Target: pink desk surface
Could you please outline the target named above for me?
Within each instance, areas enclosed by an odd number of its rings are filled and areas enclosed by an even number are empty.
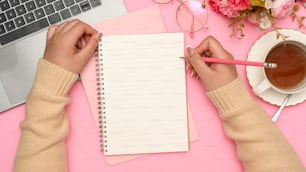
[[[216,110],[208,100],[200,83],[193,78],[187,77],[188,99],[199,134],[200,140],[191,144],[190,151],[186,153],[180,153],[158,154],[149,155],[116,165],[111,166],[106,163],[105,158],[101,153],[97,151],[99,147],[98,137],[82,85],[80,82],[75,85],[71,92],[71,103],[67,108],[69,114],[71,125],[71,133],[67,140],[68,150],[69,166],[70,172],[118,172],[124,171],[171,172],[184,172],[188,171],[197,172],[236,172],[243,171],[241,165],[236,156],[234,144],[224,135],[221,123]],[[196,46],[206,35],[213,35],[238,59],[245,59],[250,48],[256,40],[266,32],[255,29],[256,27],[247,25],[245,31],[247,36],[242,40],[237,40],[228,37],[231,29],[227,28],[229,20],[210,11],[209,14],[209,29],[195,33],[195,39],[190,39],[188,35],[185,36],[186,44]],[[24,119],[24,104],[0,115],[0,172],[11,172],[20,134],[19,123]],[[306,106],[305,102],[292,107],[286,108],[277,123],[279,127],[296,150],[306,167],[306,141],[305,137],[306,133],[306,116],[304,111]],[[161,11],[168,31],[180,31],[175,21],[175,15],[177,4],[175,0],[171,3],[160,6]],[[126,6],[129,12],[131,12],[155,5],[152,0],[125,0]],[[246,85],[254,97],[266,110],[271,115],[279,108],[263,101],[252,93],[247,81],[244,67],[238,66],[238,71],[244,80]],[[296,24],[292,23],[290,19],[284,19],[278,23],[278,27],[291,28],[297,29]],[[306,9],[302,8],[299,15],[306,15]]]

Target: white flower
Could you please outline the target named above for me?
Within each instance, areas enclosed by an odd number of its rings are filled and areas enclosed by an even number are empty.
[[[289,1],[293,1],[291,0],[275,0],[273,3],[273,8],[279,8],[288,2]]]
[[[271,10],[273,16],[278,17],[285,17],[291,14],[293,6],[294,6],[295,2],[295,0],[275,0],[272,5]]]
[[[273,5],[273,4],[272,0],[266,0],[265,3],[265,8],[267,9],[271,9]]]
[[[266,17],[264,17],[260,19],[259,27],[262,29],[267,29],[271,27],[272,26],[272,22]]]

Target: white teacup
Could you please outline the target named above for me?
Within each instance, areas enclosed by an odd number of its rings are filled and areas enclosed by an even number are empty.
[[[286,41],[278,44],[272,47],[270,51],[266,53],[265,61],[275,63],[279,66],[274,69],[263,68],[262,71],[264,78],[254,89],[254,92],[259,95],[263,93],[267,90],[271,88],[281,93],[288,94],[293,94],[298,93],[306,89],[306,46],[302,43],[294,41]]]

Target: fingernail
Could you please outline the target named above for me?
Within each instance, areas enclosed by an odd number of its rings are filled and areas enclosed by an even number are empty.
[[[191,71],[191,72],[190,76],[193,77],[194,75],[194,71]]]
[[[187,44],[186,49],[188,56],[189,56],[191,52],[190,51],[191,47],[192,46],[188,45]]]
[[[187,48],[191,48],[191,45],[187,45],[186,48],[187,50]]]
[[[186,71],[190,69],[190,64],[188,62],[186,66]]]
[[[188,45],[187,46],[186,48],[188,56],[190,59],[194,53],[194,51],[192,47]]]
[[[97,34],[93,35],[93,38],[97,41],[99,42],[101,37],[102,37],[102,33],[95,33]]]

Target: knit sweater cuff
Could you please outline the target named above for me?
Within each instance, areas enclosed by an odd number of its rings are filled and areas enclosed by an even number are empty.
[[[51,63],[46,60],[42,59],[40,59],[38,63],[37,71],[36,74],[35,83],[32,91],[35,90],[40,90],[44,92],[44,94],[46,94],[58,96],[66,96],[78,77],[78,75],[59,67],[56,65]]]
[[[207,93],[208,96],[215,105],[223,117],[224,118],[225,118],[224,114],[229,114],[238,110],[245,106],[250,105],[252,105],[253,100],[248,91],[244,85],[242,80],[240,77],[236,77],[238,78],[228,84],[218,89],[208,92]]]

